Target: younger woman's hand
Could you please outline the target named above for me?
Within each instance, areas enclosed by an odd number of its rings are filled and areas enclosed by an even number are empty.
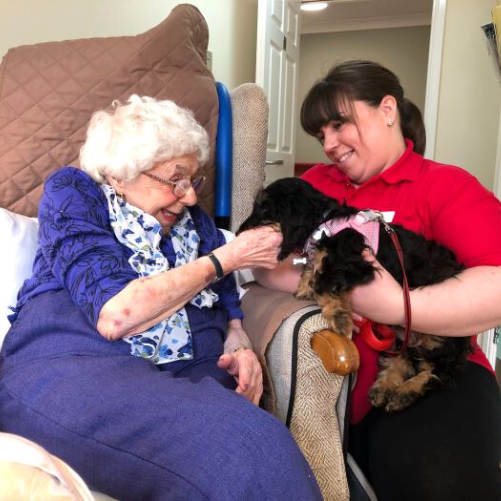
[[[366,285],[357,286],[351,294],[351,305],[353,310],[360,317],[367,318],[378,323],[392,325],[403,325],[405,317],[403,290],[401,286],[393,277],[376,259],[371,253],[367,252],[364,255],[365,259],[373,263],[377,269],[374,280]]]
[[[364,317],[354,312],[352,312],[353,327],[352,330],[357,333],[361,332],[360,331],[359,326],[364,320]]]

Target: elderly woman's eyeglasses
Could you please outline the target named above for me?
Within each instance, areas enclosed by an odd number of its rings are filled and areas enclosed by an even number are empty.
[[[140,173],[160,183],[165,185],[172,186],[172,194],[178,198],[182,198],[188,191],[192,187],[196,193],[200,192],[205,182],[206,178],[205,176],[198,176],[191,179],[189,178],[182,178],[176,181],[172,181],[163,179],[155,175],[145,171]]]

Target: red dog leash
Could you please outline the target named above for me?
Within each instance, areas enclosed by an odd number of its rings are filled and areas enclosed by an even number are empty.
[[[411,327],[411,314],[410,291],[405,270],[403,252],[397,236],[394,230],[385,223],[384,222],[385,229],[390,235],[391,239],[394,244],[397,254],[402,269],[403,281],[402,285],[404,298],[404,312],[405,318],[404,333],[404,337],[401,348],[399,352],[386,352],[387,355],[394,356],[402,355],[408,345]]]
[[[405,272],[403,252],[397,236],[394,230],[389,226],[381,214],[381,222],[389,235],[393,243],[402,269],[403,279],[402,285],[404,300],[404,313],[405,317],[404,336],[402,346],[399,351],[388,351],[394,342],[396,336],[393,329],[383,324],[374,323],[365,318],[362,322],[356,322],[360,329],[360,333],[362,338],[369,346],[378,351],[384,351],[387,356],[398,356],[403,354],[408,344],[411,327],[411,315],[410,292],[407,277]]]

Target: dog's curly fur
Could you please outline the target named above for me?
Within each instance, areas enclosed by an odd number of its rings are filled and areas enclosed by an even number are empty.
[[[377,407],[383,407],[388,411],[397,411],[406,408],[431,389],[450,386],[464,367],[471,348],[471,337],[444,337],[422,334],[412,330],[408,345],[403,355],[389,356],[382,351],[379,361],[381,369],[369,395],[371,403]],[[296,295],[300,298],[314,298],[322,308],[322,312],[332,329],[341,334],[351,336],[352,316],[349,307],[348,295],[355,286],[372,282],[377,271],[373,264],[363,259],[363,251],[367,248],[363,235],[352,229],[345,229],[330,237],[324,235],[316,245],[312,261],[304,269]],[[274,182],[260,192],[256,200],[251,214],[242,224],[238,232],[263,225],[278,224],[284,237],[279,257],[282,260],[297,249],[302,249],[310,235],[323,222],[338,218],[346,218],[358,212],[356,208],[340,204],[315,189],[306,181],[296,178],[285,178]],[[390,227],[396,232],[404,255],[405,271],[410,289],[438,283],[455,276],[464,269],[449,249],[393,223]],[[379,247],[376,259],[402,284],[403,274],[394,245],[387,231],[380,224]],[[401,327],[394,326],[397,337],[393,350],[398,350],[402,343],[403,331]]]

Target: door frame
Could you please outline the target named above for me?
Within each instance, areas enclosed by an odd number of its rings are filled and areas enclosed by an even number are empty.
[[[269,121],[271,125],[268,132],[265,177],[265,185],[280,177],[293,176],[296,144],[296,134],[298,102],[298,77],[301,15],[300,0],[257,0],[257,24],[256,65],[255,80],[257,84],[262,86],[267,96],[269,104]],[[274,53],[269,51],[273,45]],[[275,121],[277,126],[273,127]]]
[[[491,329],[483,333],[479,337],[478,342],[488,359],[494,369],[496,368],[497,354],[497,344],[500,340],[495,341],[495,329]],[[501,200],[501,112],[500,115],[500,119],[498,127],[498,133],[497,148],[495,166],[495,172],[493,192],[498,199]]]
[[[434,160],[435,152],[437,130],[440,90],[442,59],[447,0],[434,0],[432,11],[432,17],[431,21],[427,75],[425,97],[424,121],[426,133],[426,146],[425,157]]]

